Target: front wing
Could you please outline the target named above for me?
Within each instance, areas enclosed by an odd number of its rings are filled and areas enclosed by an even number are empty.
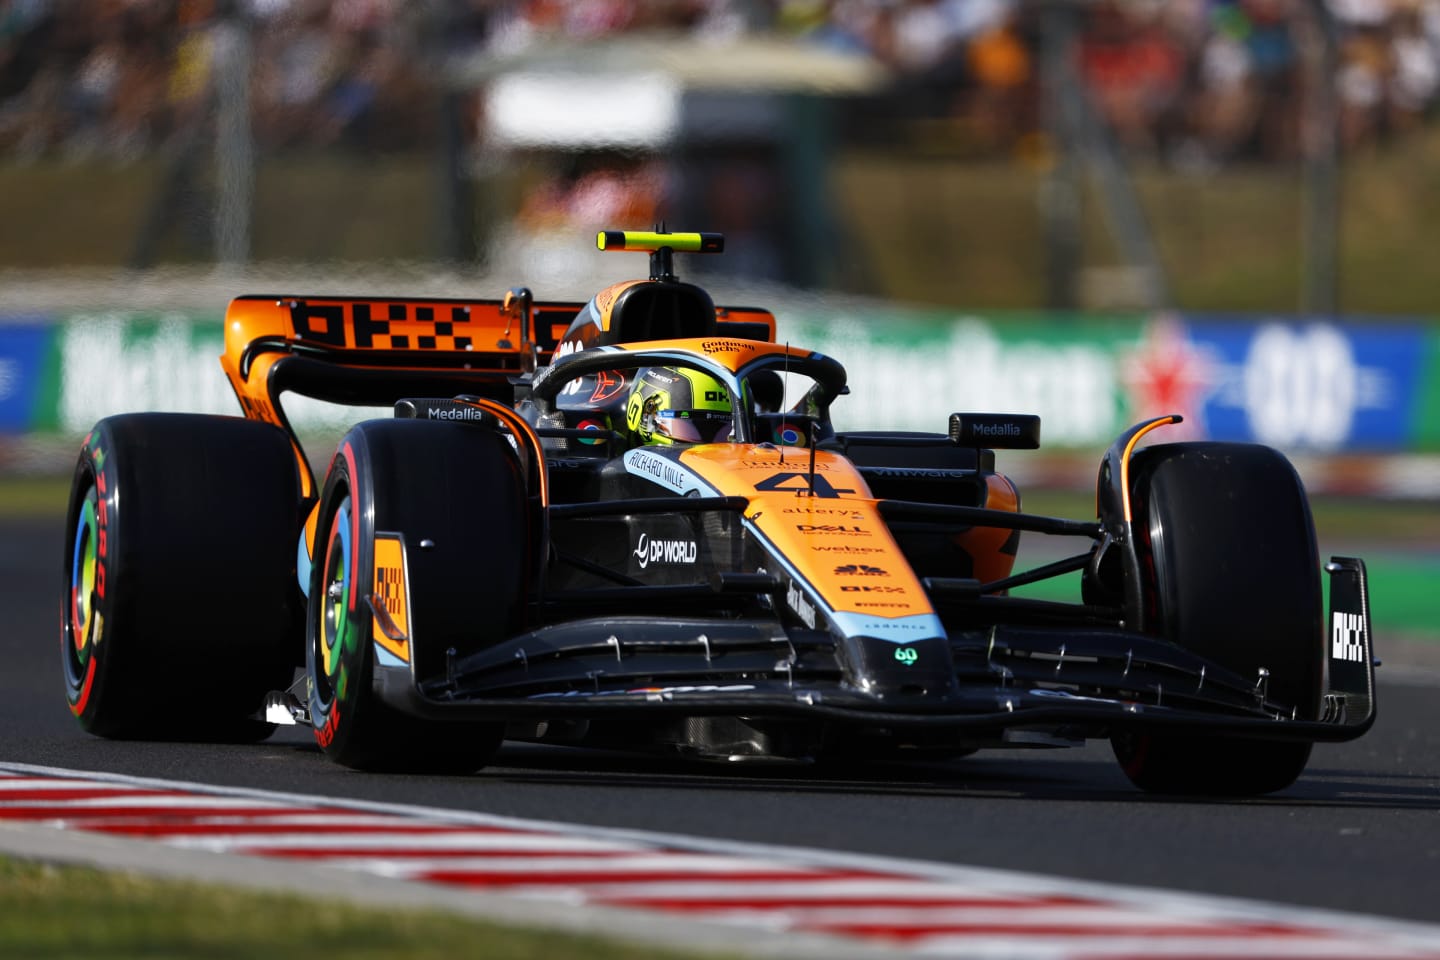
[[[1335,558],[1325,567],[1330,579],[1326,684],[1319,718],[1301,718],[1267,699],[1268,672],[1246,678],[1160,639],[1116,629],[996,625],[982,630],[952,632],[945,653],[952,667],[942,679],[885,687],[883,695],[866,689],[865,677],[880,658],[895,660],[904,647],[870,638],[835,638],[823,631],[789,628],[772,619],[598,617],[566,621],[448,663],[443,677],[418,682],[405,667],[378,668],[377,692],[405,712],[450,719],[541,720],[634,714],[795,718],[894,730],[954,731],[958,738],[1017,728],[1062,730],[1071,738],[1105,736],[1125,728],[1168,729],[1270,739],[1341,741],[1361,736],[1375,721],[1373,654],[1364,563],[1354,558]]]

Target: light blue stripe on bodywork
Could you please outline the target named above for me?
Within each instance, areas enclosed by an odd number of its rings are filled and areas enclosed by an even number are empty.
[[[308,599],[309,595],[312,561],[308,548],[305,532],[302,528],[298,541],[296,562],[297,566],[297,577],[302,594]]]
[[[376,654],[377,662],[380,666],[393,667],[408,667],[409,665],[390,651],[382,646],[377,641],[372,644]]]
[[[827,611],[828,615],[845,636],[866,636],[898,644],[909,643],[931,638],[947,639],[946,634],[939,618],[934,614],[920,614],[894,618],[889,618],[860,613]]]

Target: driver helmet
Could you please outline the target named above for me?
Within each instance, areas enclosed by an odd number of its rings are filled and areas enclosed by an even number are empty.
[[[626,423],[628,430],[644,445],[664,445],[726,442],[731,438],[733,415],[729,390],[715,378],[695,369],[664,366],[644,368],[637,372],[626,406]]]

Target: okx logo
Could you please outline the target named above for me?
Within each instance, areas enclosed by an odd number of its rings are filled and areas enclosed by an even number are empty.
[[[1362,615],[1335,611],[1333,615],[1332,630],[1332,659],[1360,663],[1364,662],[1364,646],[1363,637],[1364,623]]]

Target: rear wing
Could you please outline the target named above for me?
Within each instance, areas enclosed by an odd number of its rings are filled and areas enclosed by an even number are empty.
[[[352,404],[386,404],[405,394],[418,379],[433,391],[453,383],[455,390],[508,400],[508,379],[531,369],[553,350],[552,328],[566,326],[583,305],[576,303],[532,304],[517,296],[499,300],[344,298],[245,296],[231,301],[225,317],[225,349],[220,361],[248,417],[285,424],[272,402],[284,389],[330,402]]]
[[[549,362],[557,343],[585,305],[577,302],[536,302],[528,289],[516,288],[501,299],[466,300],[431,298],[342,298],[251,295],[233,299],[226,311],[222,366],[247,418],[273,423],[293,433],[278,400],[287,391],[337,404],[385,406],[408,396],[475,395],[509,405],[514,402],[513,380]],[[724,307],[716,310],[719,328],[731,336],[774,341],[775,320],[767,309]]]

